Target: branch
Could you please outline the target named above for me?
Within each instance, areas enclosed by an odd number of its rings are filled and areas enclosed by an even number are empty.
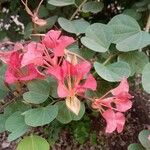
[[[69,20],[72,21],[70,20],[74,20],[73,19],[76,15],[81,9],[83,5],[88,1],[86,0],[84,0],[78,7],[71,17],[70,18]]]

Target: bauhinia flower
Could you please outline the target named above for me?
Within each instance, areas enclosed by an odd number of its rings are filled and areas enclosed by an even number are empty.
[[[88,62],[83,61],[75,65],[74,65],[67,61],[63,61],[63,64],[60,66],[55,67],[51,68],[51,66],[47,71],[48,74],[52,75],[56,78],[58,82],[58,86],[57,90],[58,96],[62,98],[66,98],[66,104],[69,109],[77,115],[79,115],[78,114],[80,110],[80,102],[77,96],[83,96],[86,90],[87,89],[96,90],[96,85],[97,87],[96,81],[93,76],[93,75],[89,73],[89,72],[91,68],[91,64]]]
[[[128,79],[123,79],[119,85],[119,86],[113,89],[108,92],[103,96],[99,98],[94,100],[92,104],[92,107],[100,111],[102,115],[105,119],[107,123],[106,132],[112,133],[116,128],[118,132],[121,132],[123,128],[122,128],[124,124],[123,122],[125,122],[124,119],[125,121],[123,114],[119,112],[125,112],[131,108],[132,106],[132,101],[129,99],[131,99],[134,97],[129,94],[129,86],[127,80]],[[112,128],[110,128],[111,120],[115,125],[117,127],[112,126]],[[120,126],[118,124],[118,129],[117,126],[117,121]],[[108,96],[111,94],[113,96]],[[118,113],[115,113],[116,112]],[[123,123],[120,123],[121,122]]]
[[[51,30],[45,35],[45,37],[43,39],[42,43],[44,43],[45,47],[50,51],[54,53],[55,56],[63,56],[65,52],[65,49],[71,44],[75,42],[73,38],[71,37],[61,35],[61,31]]]
[[[5,82],[9,83],[10,84],[14,83],[18,81],[27,81],[38,78],[42,78],[43,76],[37,69],[34,65],[35,64],[30,64],[24,67],[21,67],[22,55],[19,51],[18,51],[11,53],[10,59],[7,64],[7,69],[5,75]]]
[[[75,40],[71,37],[65,36],[61,36],[61,31],[50,30],[45,36],[42,41],[41,43],[33,42],[32,42],[27,45],[26,46],[24,51],[25,51],[21,62],[22,66],[24,66],[28,65],[32,63],[36,65],[37,66],[48,66],[48,67],[52,66],[52,67],[56,66],[61,63],[58,61],[61,61],[60,56],[62,57],[64,56],[66,47],[73,43],[74,41]]]

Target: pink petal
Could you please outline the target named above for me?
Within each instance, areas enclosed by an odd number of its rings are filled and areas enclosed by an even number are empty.
[[[58,82],[58,86],[57,91],[59,97],[63,98],[68,96],[69,94],[69,92],[65,85],[61,82]]]
[[[59,38],[59,42],[58,40],[59,44],[54,48],[54,54],[57,56],[63,56],[64,55],[64,51],[66,47],[67,47],[73,43],[74,43],[74,39],[72,37],[62,36]]]
[[[14,76],[14,75],[10,69],[7,69],[5,73],[5,79],[4,79],[6,83],[11,84],[16,82],[17,80],[18,82],[18,78]]]
[[[37,70],[33,64],[29,64],[31,65],[26,66],[27,72],[24,73],[23,76],[20,77],[19,80],[26,81],[27,81],[39,78],[40,80],[40,78],[44,78],[44,75]]]
[[[58,42],[57,41],[60,36],[61,32],[61,31],[50,30],[45,36],[43,40],[42,41],[45,45],[47,48],[53,48],[57,46]]]
[[[46,72],[46,73],[51,75],[55,77],[56,79],[60,81],[63,80],[63,73],[60,66],[56,66],[58,67],[49,67],[47,71]]]
[[[106,133],[113,133],[111,132],[115,131],[116,127],[117,129],[117,124],[114,111],[110,109],[109,109],[105,111],[102,115],[106,121],[107,124],[106,129]]]
[[[127,93],[129,92],[129,85],[126,78],[122,80],[121,81],[121,82],[118,87],[117,87],[112,90],[111,89],[112,94],[116,96],[119,95],[119,94],[124,92]]]
[[[87,74],[87,72],[88,74],[91,68],[91,64],[89,62],[85,61],[84,61],[80,63],[75,66],[76,69],[78,74],[82,75],[83,76]]]
[[[27,51],[24,55],[22,59],[21,66],[22,64],[22,68],[24,66],[32,63],[36,65],[40,65],[39,66],[43,64],[43,60],[42,58],[45,46],[44,48],[44,45],[40,44],[41,43],[32,42],[28,44],[27,47]]]
[[[116,100],[114,101],[116,105],[116,109],[121,112],[124,112],[128,110],[132,107],[132,102],[129,100],[128,100],[114,99]]]
[[[122,132],[125,124],[125,118],[123,114],[119,112],[118,112],[115,114],[116,116],[117,128],[117,132],[120,133]]]
[[[92,74],[90,74],[83,85],[81,86],[87,89],[96,90],[97,84],[96,80],[95,79]]]

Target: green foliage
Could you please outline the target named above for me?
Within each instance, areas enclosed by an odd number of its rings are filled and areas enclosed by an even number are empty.
[[[58,121],[64,124],[66,124],[72,121],[73,120],[78,121],[76,120],[80,120],[83,116],[85,112],[85,108],[84,103],[81,103],[81,106],[80,111],[77,117],[77,115],[76,115],[68,109],[64,101],[62,101],[55,104],[57,105],[59,109],[58,114],[56,118]]]
[[[9,134],[8,139],[10,141],[12,141],[18,138],[24,134],[25,133],[26,133],[29,127],[25,124],[24,118],[25,117],[20,114],[22,113],[18,111],[14,113],[9,117],[8,117],[7,121],[6,119],[5,127],[7,131],[11,132],[11,134]]]
[[[83,19],[73,20],[75,21],[70,21],[66,19],[61,17],[61,18],[58,19],[58,22],[63,29],[68,32],[71,33],[77,34],[77,35],[81,33],[85,33],[86,28],[90,25],[88,22]]]
[[[71,5],[75,3],[75,0],[48,0],[48,3],[55,6],[64,6]]]
[[[0,133],[4,132],[5,131],[5,127],[6,117],[4,114],[0,114]]]
[[[143,70],[145,66],[149,61],[147,55],[145,53],[137,51],[133,51],[135,52],[124,53],[120,54],[118,58],[120,60],[118,61],[123,61],[129,64],[131,68],[131,74],[133,77],[134,73],[142,73]]]
[[[138,138],[140,142],[140,145],[139,143],[135,143],[131,144],[128,146],[128,150],[149,150],[150,148],[150,140],[148,138],[150,134],[150,130],[143,130],[139,133]]]
[[[23,98],[26,102],[35,104],[39,104],[44,102],[49,97],[50,89],[48,82],[44,80],[34,80],[36,81],[32,81],[27,84],[27,86],[29,90],[30,91],[23,94]]]
[[[20,141],[17,147],[17,150],[49,150],[49,143],[43,138],[39,136],[35,135],[31,135],[31,136],[26,137]]]
[[[37,108],[31,109],[23,113],[23,114],[25,118],[25,123],[30,126],[34,127],[41,126],[48,124],[53,121],[56,117],[58,113],[58,109],[57,105],[47,105],[49,106]]]
[[[86,13],[89,12],[93,13],[97,13],[101,11],[102,11],[102,10],[104,6],[102,2],[98,2],[90,1],[92,2],[88,2],[83,5],[82,10],[82,11]]]
[[[104,79],[110,82],[114,82],[119,81],[125,77],[129,77],[131,73],[130,68],[130,67],[127,63],[119,61],[120,62],[116,62],[109,65],[104,66],[103,64],[96,62],[94,63],[94,67],[99,76],[100,76]]]
[[[144,68],[143,72],[142,73],[142,83],[143,87],[146,92],[150,93],[150,81],[149,83],[150,75],[150,63],[147,63]]]
[[[135,19],[129,16],[120,14],[122,15],[118,15],[111,19],[111,22],[110,20],[109,24],[112,28],[114,31],[114,43],[116,43],[116,47],[119,51],[123,51],[126,52],[135,50],[143,48],[148,45],[149,45],[150,41],[150,34],[144,31],[141,31],[140,27],[138,23]]]
[[[113,33],[112,29],[108,26],[104,24],[96,23],[88,27],[85,34],[87,35],[81,39],[82,44],[89,48],[90,49],[97,52],[106,52],[109,48],[109,47],[112,42],[113,37]]]
[[[148,150],[150,149],[150,139],[149,141],[148,137],[150,134],[150,130],[142,130],[139,134],[138,139],[139,137],[139,140],[143,147],[144,147]]]

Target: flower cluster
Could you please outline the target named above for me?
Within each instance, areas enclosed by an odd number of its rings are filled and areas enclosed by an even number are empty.
[[[85,98],[85,93],[87,89],[95,91],[97,86],[97,82],[93,76],[90,72],[91,68],[91,63],[84,59],[74,53],[68,51],[67,47],[76,41],[71,37],[61,35],[61,31],[50,30],[43,38],[40,42],[31,42],[27,44],[23,45],[19,43],[15,44],[14,49],[8,52],[0,52],[0,58],[3,62],[7,64],[7,67],[5,75],[5,82],[9,84],[23,83],[24,84],[29,81],[35,79],[44,79],[49,76],[51,76],[55,78],[58,84],[57,93],[59,97],[65,99],[66,105],[72,112],[78,115],[80,110],[80,101],[78,98],[82,97]],[[105,119],[107,123],[106,132],[110,133],[117,129],[118,132],[121,132],[125,123],[125,118],[122,112],[124,112],[131,108],[132,104],[133,103],[129,100],[133,97],[129,93],[129,86],[126,79],[123,79],[118,87],[110,91],[105,95],[98,99],[94,99],[92,103],[92,107],[100,111]],[[112,96],[108,96],[111,92]]]
[[[114,89],[110,90],[110,91],[100,98],[93,101],[92,106],[94,109],[98,109],[99,110],[106,121],[107,122],[106,133],[111,133],[117,129],[118,134],[119,133],[123,131],[123,129],[125,122],[125,118],[123,113],[121,112],[125,112],[128,110],[132,107],[132,103],[130,99],[131,99],[134,97],[129,94],[129,86],[127,80],[128,79],[123,79],[119,85],[119,86]],[[108,95],[111,94],[110,96]]]

